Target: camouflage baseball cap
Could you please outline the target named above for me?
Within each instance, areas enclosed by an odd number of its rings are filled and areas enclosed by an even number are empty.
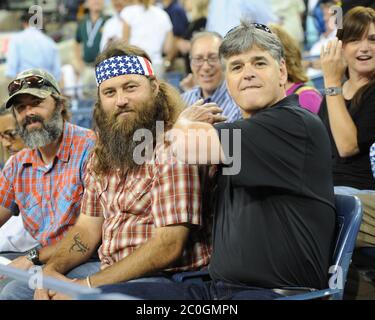
[[[8,89],[10,95],[7,100],[5,104],[6,108],[11,108],[14,97],[15,97],[21,94],[29,94],[35,96],[39,98],[44,99],[51,95],[53,93],[60,95],[61,91],[57,82],[53,76],[45,70],[39,69],[29,69],[18,74],[14,80],[9,84]],[[29,84],[25,81],[23,82],[22,80],[32,76],[39,77],[42,79],[37,85]],[[9,90],[13,84],[20,85],[20,89],[17,90],[12,94],[11,90]]]

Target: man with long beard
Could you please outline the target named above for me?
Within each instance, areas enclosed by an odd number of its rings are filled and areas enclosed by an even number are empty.
[[[17,205],[22,218],[24,226],[31,236],[38,241],[39,246],[30,250],[26,255],[22,255],[13,260],[10,265],[25,270],[29,269],[34,266],[46,263],[56,248],[58,243],[77,220],[83,191],[83,173],[89,154],[95,144],[95,136],[94,132],[71,124],[65,120],[68,114],[66,102],[62,96],[56,80],[48,73],[40,69],[31,69],[21,73],[8,85],[9,97],[6,103],[6,107],[11,109],[16,120],[18,132],[27,148],[19,152],[10,159],[0,173],[0,227],[11,217]],[[1,290],[0,298],[11,298],[16,281],[11,281]]]
[[[201,269],[208,264],[210,250],[205,222],[201,214],[201,194],[198,167],[177,162],[168,157],[160,136],[156,136],[156,121],[162,121],[166,130],[170,129],[183,106],[177,91],[167,84],[156,79],[148,55],[140,48],[113,43],[99,56],[96,63],[96,72],[98,87],[98,101],[95,107],[94,115],[98,132],[98,138],[94,154],[90,159],[87,168],[85,182],[86,187],[83,198],[80,217],[43,270],[44,274],[63,279],[63,274],[86,261],[102,241],[102,246],[98,249],[102,270],[74,282],[85,286],[95,287],[129,281],[171,282],[172,275],[179,272]],[[137,145],[134,141],[138,130],[146,130],[154,135],[148,145],[155,150],[147,163],[140,164],[137,158]],[[39,299],[59,299],[65,297],[45,290],[36,290],[34,298]]]

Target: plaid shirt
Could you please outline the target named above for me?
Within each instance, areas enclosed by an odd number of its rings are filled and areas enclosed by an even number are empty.
[[[198,171],[198,167],[177,163],[146,164],[128,171],[122,179],[118,172],[98,179],[92,169],[92,164],[94,157],[90,158],[87,168],[85,183],[86,187],[82,201],[81,213],[89,216],[104,217],[104,223],[102,229],[102,246],[98,248],[103,270],[107,267],[129,255],[152,237],[154,229],[177,224],[189,224],[191,228],[188,242],[181,258],[166,270],[174,272],[197,269],[208,264],[210,255],[209,232],[207,232],[208,224],[203,222],[201,214],[201,189]]]
[[[37,149],[25,149],[16,154],[6,165],[0,175],[0,205],[13,211],[18,204],[26,230],[43,246],[54,244],[62,238],[70,226],[74,225],[80,211],[80,202],[83,192],[83,172],[90,152],[95,142],[95,134],[91,131],[65,122],[62,141],[54,161],[49,165],[44,164]]]

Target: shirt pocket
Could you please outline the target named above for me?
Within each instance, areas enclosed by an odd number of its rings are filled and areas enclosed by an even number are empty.
[[[45,217],[43,213],[42,202],[42,197],[39,195],[29,194],[23,193],[18,200],[18,204],[20,208],[20,212],[23,217],[24,223],[32,236],[36,236],[40,230],[44,230],[46,222]]]
[[[117,204],[119,208],[122,213],[127,213],[131,214],[140,215],[148,213],[149,209],[151,205],[151,192],[153,180],[150,178],[133,178],[130,182],[125,184],[123,190],[117,199]]]

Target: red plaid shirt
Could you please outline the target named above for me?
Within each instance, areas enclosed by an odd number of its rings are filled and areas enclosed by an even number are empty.
[[[19,152],[10,159],[0,173],[0,205],[14,212],[18,205],[26,230],[43,246],[54,244],[62,238],[70,226],[74,224],[80,212],[80,203],[83,192],[84,169],[91,151],[95,143],[95,136],[93,131],[65,122],[62,141],[54,161],[47,165],[42,161],[38,150],[25,149]]]
[[[102,230],[102,246],[98,249],[103,269],[131,254],[135,250],[151,238],[156,228],[178,224],[189,224],[191,228],[188,242],[182,256],[174,265],[170,266],[167,270],[175,272],[197,269],[208,264],[210,256],[210,244],[207,229],[208,225],[203,226],[203,220],[201,214],[201,191],[198,170],[198,166],[191,166],[179,163],[159,164],[146,164],[128,171],[123,179],[117,172],[99,180],[92,170],[93,157],[90,158],[86,172],[85,189],[82,201],[81,213],[90,216],[105,218]]]

